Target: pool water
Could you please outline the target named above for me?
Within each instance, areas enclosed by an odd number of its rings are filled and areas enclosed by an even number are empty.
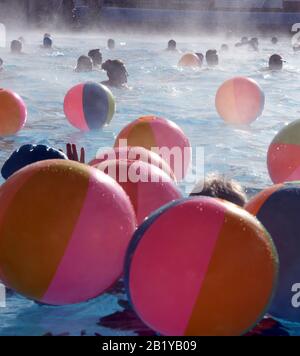
[[[300,117],[300,79],[299,54],[293,52],[290,39],[281,37],[279,44],[274,47],[269,38],[261,39],[260,52],[256,53],[245,49],[237,50],[232,47],[237,38],[226,40],[233,50],[220,56],[220,67],[213,69],[204,68],[197,70],[176,68],[180,55],[163,52],[169,38],[151,37],[139,37],[125,34],[116,36],[117,48],[114,52],[105,48],[107,37],[80,34],[70,35],[53,34],[56,48],[50,52],[40,48],[42,34],[9,34],[9,40],[22,35],[26,40],[23,56],[10,55],[8,49],[0,49],[0,56],[5,61],[5,71],[0,74],[0,87],[8,88],[20,94],[27,104],[29,113],[27,125],[16,137],[0,138],[0,164],[4,163],[10,153],[21,145],[29,143],[40,143],[63,149],[66,143],[70,142],[86,148],[88,160],[94,158],[99,148],[112,146],[117,134],[126,124],[143,115],[152,114],[170,119],[177,123],[190,138],[193,148],[203,147],[205,156],[204,173],[219,171],[241,182],[251,194],[271,184],[266,167],[266,154],[268,146],[277,132],[286,124]],[[125,297],[123,291],[109,293],[97,299],[84,304],[57,308],[39,305],[14,294],[8,294],[6,308],[0,309],[0,335],[43,335],[48,333],[78,335],[82,334],[95,335],[134,335],[136,330],[122,327],[112,329],[99,323],[99,319],[124,310]],[[129,74],[130,90],[113,89],[117,104],[117,112],[110,126],[101,132],[81,133],[69,125],[63,113],[63,102],[65,94],[73,85],[90,80],[100,82],[106,79],[105,73],[100,71],[79,74],[73,71],[78,57],[94,48],[101,48],[104,59],[122,59],[126,64]],[[228,126],[219,118],[214,105],[216,91],[225,80],[238,75],[249,76],[260,84],[266,94],[266,105],[263,115],[249,127]],[[209,48],[218,48],[226,41],[222,38],[206,38],[178,38],[178,46],[182,51],[191,50],[204,53]],[[260,70],[266,67],[268,56],[276,52],[282,54],[287,61],[284,72],[272,73]],[[181,187],[185,195],[191,190],[194,182],[182,182]],[[286,325],[290,334],[300,334],[300,325]],[[191,172],[197,172],[194,161]]]

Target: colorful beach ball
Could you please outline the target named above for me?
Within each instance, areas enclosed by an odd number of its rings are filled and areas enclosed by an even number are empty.
[[[283,128],[275,137],[269,147],[268,154],[267,162],[269,174],[272,180],[275,184],[280,183],[298,180],[300,180],[300,120],[296,120]]]
[[[216,97],[216,108],[221,118],[228,123],[233,124],[250,124],[263,114],[265,102],[265,96],[259,85],[252,79],[244,77],[236,77],[225,82],[218,90]]]
[[[128,195],[130,198],[136,214],[138,224],[140,224],[152,213],[159,208],[175,200],[182,198],[182,195],[172,179],[160,169],[147,163],[140,161],[117,160],[113,161],[106,161],[98,165],[97,168],[109,175],[118,182]]]
[[[145,116],[134,121],[124,128],[118,136],[115,143],[115,147],[119,147],[138,146],[143,147],[160,155],[163,160],[168,163],[175,175],[178,181],[181,181],[186,175],[188,171],[191,159],[191,146],[189,140],[180,127],[170,120],[153,116]]]
[[[114,115],[116,107],[114,98],[112,93],[106,86],[91,82],[80,84],[72,88],[67,94],[64,101],[64,112],[69,121],[72,125],[80,130],[85,132],[93,130],[98,130],[110,123]]]
[[[258,323],[268,308],[276,282],[278,264],[276,250],[266,230],[255,218],[242,209],[232,204],[215,199],[203,197],[176,201],[156,212],[138,228],[128,249],[126,260],[126,287],[132,306],[143,322],[159,333],[166,336],[227,336],[244,334]]]
[[[300,204],[300,182],[294,182],[274,186],[267,189],[260,193],[249,202],[246,209],[260,220],[272,237],[278,251],[280,264],[279,279],[277,291],[269,312],[273,316],[282,319],[294,322],[300,322],[300,315],[299,304],[300,298],[296,296],[295,286],[299,285],[300,281],[300,222],[299,218]]]
[[[101,294],[113,285],[122,273],[125,253],[136,226],[135,214],[128,197],[121,187],[112,179],[98,170],[75,162],[60,160],[42,161],[28,166],[11,177],[0,189],[0,279],[17,292],[31,299],[51,305],[63,305],[84,302]]]
[[[199,58],[195,53],[187,53],[183,55],[178,64],[179,67],[199,67],[203,64],[202,63]]]
[[[26,122],[27,118],[27,111],[26,106],[24,102],[20,96],[12,91],[0,88],[0,136],[9,136],[15,134],[23,128]]]
[[[142,147],[117,147],[119,148],[114,148],[107,150],[98,153],[96,158],[88,164],[92,166],[96,166],[103,162],[108,161],[121,160],[138,161],[142,161],[148,163],[157,167],[164,171],[164,172],[174,180],[176,180],[175,176],[169,165],[157,154]]]

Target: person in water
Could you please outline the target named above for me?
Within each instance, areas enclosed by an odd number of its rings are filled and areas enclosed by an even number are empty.
[[[53,45],[53,41],[52,41],[51,37],[44,37],[43,42],[43,48],[47,49],[51,49]]]
[[[221,49],[222,52],[228,52],[229,50],[229,46],[226,44],[222,44]]]
[[[176,41],[172,39],[168,42],[168,43],[166,51],[171,52],[178,52],[177,45]]]
[[[125,64],[120,60],[109,60],[102,64],[102,69],[107,72],[108,80],[101,83],[103,84],[111,87],[122,88],[128,88],[127,84],[128,80],[128,73],[126,69]]]
[[[274,71],[281,71],[283,68],[283,63],[285,62],[281,56],[277,54],[273,54],[269,59],[269,64],[268,69]]]
[[[107,45],[108,49],[113,50],[114,50],[116,46],[115,41],[114,39],[108,39]]]
[[[259,49],[259,43],[258,38],[254,37],[256,38],[251,38],[251,39],[248,43],[251,49],[252,49],[257,52]]]
[[[93,65],[93,66],[97,68],[98,67],[102,65],[103,58],[102,57],[102,52],[101,54],[100,49],[94,49],[89,51],[88,56],[92,59]]]
[[[3,71],[3,61],[1,57],[0,60],[0,72]]]
[[[10,49],[11,49],[11,53],[16,54],[21,54],[22,52],[22,42],[18,40],[14,40],[11,42]]]
[[[93,69],[93,62],[91,58],[87,56],[83,55],[79,57],[77,63],[77,67],[75,68],[75,72],[81,73],[82,72],[91,72]]]
[[[218,65],[219,63],[219,58],[216,50],[208,50],[206,53],[206,58],[207,64],[209,67],[213,67]]]
[[[228,179],[224,176],[214,173],[207,176],[204,181],[200,181],[194,188],[189,197],[205,196],[222,199],[228,201],[237,205],[243,208],[247,202],[247,197],[245,192],[241,185],[237,182],[233,180]]]
[[[278,43],[278,38],[276,37],[272,37],[271,42],[274,46],[275,45]]]
[[[235,47],[242,47],[249,44],[249,40],[248,37],[245,36],[241,38],[241,41],[235,44]]]

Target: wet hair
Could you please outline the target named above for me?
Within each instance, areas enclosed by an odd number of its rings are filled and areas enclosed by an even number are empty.
[[[273,54],[269,59],[269,69],[272,70],[281,70],[283,67],[283,62],[284,62],[282,57],[281,56],[277,54]]]
[[[92,71],[93,67],[93,63],[90,57],[83,55],[78,58],[76,70],[78,72],[85,72]]]
[[[277,44],[278,42],[278,38],[276,37],[272,37],[271,42],[273,44]]]
[[[225,51],[224,52],[229,50],[229,46],[226,44],[222,44],[221,49],[221,51]]]
[[[102,52],[101,54],[100,49],[94,49],[89,51],[88,56],[92,59],[94,67],[95,66],[101,66],[102,62]]]
[[[53,43],[52,39],[49,37],[44,37],[43,42],[43,46],[46,48],[51,48]]]
[[[204,182],[202,181],[197,184],[190,195],[190,197],[201,196],[205,196],[222,199],[230,202],[242,207],[247,203],[247,198],[246,194],[244,190],[240,184],[234,180],[228,179],[225,176],[214,173],[209,175],[205,178]]]
[[[208,50],[206,53],[206,60],[208,65],[210,66],[214,66],[218,65],[219,61],[218,55],[216,50]]]
[[[115,40],[113,39],[108,39],[107,45],[109,49],[114,49],[115,47]]]
[[[50,33],[45,33],[44,35],[44,39],[46,37],[51,38],[52,37]]]
[[[113,72],[115,69],[119,69],[123,70],[127,72],[124,62],[123,62],[120,60],[108,60],[102,64],[102,69],[109,73]]]
[[[11,51],[13,53],[21,53],[22,49],[22,42],[18,40],[13,40],[11,43],[11,47],[10,45]]]
[[[171,39],[168,43],[168,50],[175,50],[177,46],[177,44],[175,40]]]
[[[110,85],[115,86],[119,86],[124,84],[127,83],[127,79],[128,75],[125,65],[121,60],[107,60],[106,62],[102,64],[102,69],[106,71],[110,82]]]

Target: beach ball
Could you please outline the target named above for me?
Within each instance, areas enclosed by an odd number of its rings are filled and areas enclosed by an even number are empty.
[[[218,89],[215,102],[218,113],[225,122],[232,124],[250,124],[263,114],[265,100],[265,96],[259,85],[252,79],[244,77],[237,77],[226,81],[219,89]]]
[[[144,116],[131,123],[121,131],[117,138],[114,146],[119,147],[138,146],[143,147],[160,155],[163,160],[168,163],[174,173],[177,180],[180,181],[185,177],[188,171],[191,160],[191,146],[189,140],[180,127],[172,121],[162,118],[154,116]]]
[[[133,208],[128,197],[121,187],[112,179],[98,170],[76,162],[63,160],[42,161],[28,166],[15,174],[0,187],[0,279],[12,289],[29,298],[49,305],[62,305],[83,302],[100,295],[114,284],[122,274],[125,254],[130,240],[136,227],[136,222]]]
[[[183,55],[178,64],[178,66],[183,67],[200,67],[202,64],[198,56],[194,53],[187,53]]]
[[[72,125],[80,130],[85,132],[93,130],[98,130],[110,123],[114,115],[116,107],[113,95],[107,87],[103,85],[91,82],[77,85],[70,90],[67,94],[64,101],[64,111],[67,118]]]
[[[148,163],[157,167],[164,171],[164,172],[174,180],[176,180],[175,176],[169,165],[157,154],[142,147],[117,147],[119,148],[114,148],[103,151],[98,153],[96,158],[88,164],[92,166],[96,166],[103,162],[108,161],[120,160],[138,161],[142,161]]]
[[[269,174],[272,180],[275,184],[280,183],[298,180],[300,179],[300,120],[296,120],[283,128],[275,137],[269,147],[267,158],[267,162]]]
[[[160,169],[147,163],[140,161],[116,160],[114,161],[106,161],[98,165],[97,168],[110,176],[117,181],[128,195],[134,208],[136,215],[138,224],[141,224],[149,215],[162,206],[171,202],[172,201],[182,198],[182,195],[172,179]]]
[[[232,336],[244,334],[255,326],[262,318],[270,303],[277,278],[278,261],[275,248],[267,232],[258,220],[244,210],[230,203],[212,198],[201,197],[176,201],[157,211],[138,228],[127,250],[125,280],[127,293],[134,310],[144,323],[157,332],[165,336]]]
[[[63,152],[54,148],[44,145],[34,145],[28,144],[22,146],[18,149],[13,152],[12,154],[4,164],[1,171],[3,178],[7,180],[9,177],[19,170],[23,168],[28,165],[41,161],[55,159],[60,159],[67,160],[68,158]]]
[[[264,190],[251,200],[245,208],[257,217],[269,232],[277,248],[279,257],[280,264],[279,279],[277,291],[269,312],[273,317],[294,322],[300,322],[300,312],[296,293],[294,289],[300,282],[300,222],[299,218],[300,204],[300,182],[289,183],[276,185]]]
[[[26,122],[27,118],[27,109],[25,104],[21,97],[17,94],[12,91],[0,88],[0,136],[9,136],[15,134],[23,128]]]

